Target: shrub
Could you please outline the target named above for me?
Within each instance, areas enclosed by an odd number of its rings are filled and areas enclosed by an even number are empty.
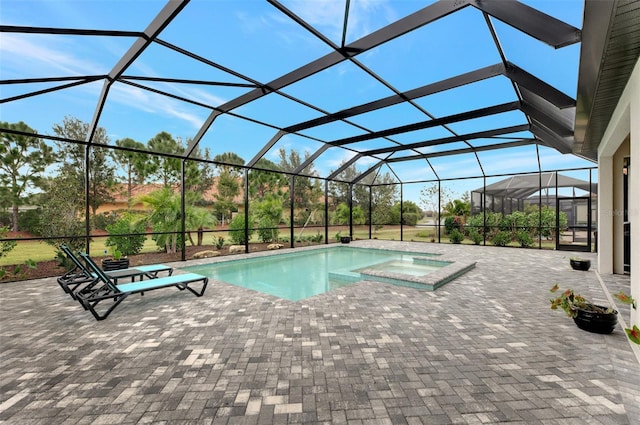
[[[217,249],[221,249],[224,245],[224,237],[219,236],[217,237],[218,238],[214,237],[214,242]]]
[[[32,209],[20,212],[18,218],[18,226],[20,230],[26,231],[36,236],[40,236],[40,219],[42,211],[40,207],[36,209]]]
[[[258,236],[262,243],[269,243],[277,240],[278,236],[278,229],[271,218],[267,216],[263,216],[258,223]]]
[[[143,222],[136,222],[131,215],[126,214],[113,223],[106,226],[106,229],[109,234],[106,240],[105,245],[113,248],[113,252],[118,251],[124,256],[134,255],[139,253],[144,245],[146,239],[145,230],[145,226]]]
[[[233,243],[239,245],[247,243],[247,238],[250,240],[253,235],[255,230],[250,227],[246,232],[245,236],[245,214],[239,214],[230,221],[229,227],[229,234]],[[252,221],[249,215],[249,223],[251,224]]]
[[[469,237],[473,242],[475,245],[479,245],[483,240],[483,235],[481,235],[477,228],[472,228],[468,230]]]
[[[510,232],[506,231],[500,231],[495,234],[491,241],[495,246],[501,246],[503,247],[507,245],[511,242],[511,236]]]
[[[417,224],[419,218],[417,213],[404,212],[403,217],[404,225],[413,226]]]
[[[534,244],[534,240],[526,230],[520,230],[516,232],[516,239],[520,244],[520,246],[525,248],[528,247],[532,246]]]
[[[499,230],[499,226],[502,220],[502,214],[500,213],[486,212],[486,221],[485,234],[488,239],[493,239]]]
[[[458,217],[451,216],[445,218],[445,231],[448,235],[449,234],[455,229],[461,230],[460,229],[462,224],[460,218]]]
[[[434,232],[434,230],[421,230],[416,232],[415,236],[421,238],[428,238],[433,236]]]
[[[283,208],[282,199],[270,194],[268,194],[263,200],[255,205],[255,212],[252,213],[258,220],[260,222],[264,219],[270,219],[270,222],[275,224],[275,225],[279,224],[282,218]],[[262,227],[274,227],[272,226],[259,226]]]
[[[0,241],[0,258],[6,255],[16,247],[17,243],[16,241],[9,241],[3,240],[5,241]],[[4,238],[8,236],[9,229],[8,225],[0,228],[0,238]]]
[[[453,229],[449,234],[449,238],[451,242],[452,243],[456,244],[460,244],[464,238],[464,234],[459,230],[457,229]]]
[[[0,211],[0,228],[5,227],[10,227],[11,224],[12,226],[12,214],[8,212]]]
[[[512,221],[512,217],[509,215],[502,217],[499,221],[498,225],[498,229],[501,231],[511,232],[514,226],[514,224]]]
[[[107,212],[105,213],[97,214],[92,216],[91,219],[92,224],[95,229],[104,230],[108,230],[108,226],[112,225],[118,221],[118,214],[111,212]]]

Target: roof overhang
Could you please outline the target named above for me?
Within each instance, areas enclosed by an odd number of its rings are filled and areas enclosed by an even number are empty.
[[[640,56],[640,0],[617,0],[613,1],[585,0],[585,4],[576,107],[573,153],[597,161],[597,150],[621,95]]]

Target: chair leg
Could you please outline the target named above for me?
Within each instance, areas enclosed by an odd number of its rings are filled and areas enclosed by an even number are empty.
[[[127,293],[123,293],[112,297],[108,297],[114,299],[114,301],[107,310],[102,313],[98,312],[96,308],[99,303],[104,300],[97,300],[93,301],[82,298],[81,301],[84,307],[89,310],[97,321],[105,320],[110,314],[128,295]]]
[[[202,280],[203,284],[201,290],[199,291],[194,290],[188,283],[183,285],[185,288],[198,297],[201,297],[204,293],[206,289],[208,282],[208,278],[205,278]],[[179,289],[180,289],[180,285],[177,285]]]

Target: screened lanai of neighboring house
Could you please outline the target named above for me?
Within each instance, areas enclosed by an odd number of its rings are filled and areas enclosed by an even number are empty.
[[[558,173],[543,172],[538,174],[519,175],[515,175],[495,183],[476,189],[470,193],[473,200],[474,194],[497,197],[503,200],[511,200],[516,201],[516,209],[509,207],[509,212],[520,209],[522,209],[522,202],[533,195],[547,189],[568,189],[573,196],[593,192],[597,187],[597,183],[578,179]]]
[[[491,184],[472,190],[470,194],[470,215],[481,215],[487,212],[496,213],[507,216],[515,212],[524,213],[528,211],[546,208],[555,210],[562,222],[556,219],[558,228],[557,232],[559,236],[556,240],[556,249],[585,250],[590,251],[597,248],[595,244],[595,237],[597,230],[597,183],[593,181],[591,173],[584,173],[588,180],[584,180],[557,172],[543,172],[532,174],[520,174],[511,176]]]
[[[240,183],[237,189],[243,202],[235,210],[250,211],[266,194],[256,188],[265,174],[285,177],[278,183],[286,195],[281,223],[293,246],[297,229],[312,226],[329,242],[329,226],[359,237],[403,238],[403,206],[398,220],[387,213],[394,205],[411,202],[426,210],[428,200],[442,207],[445,191],[455,199],[510,174],[559,171],[596,176],[593,152],[574,151],[574,127],[584,4],[580,1],[383,1],[379,2],[339,1],[316,2],[298,1],[224,2],[155,0],[124,5],[103,1],[76,4],[71,11],[47,2],[39,3],[40,13],[21,13],[21,2],[5,2],[1,22],[3,58],[0,79],[3,134],[12,137],[36,137],[55,152],[43,175],[52,182],[71,167],[81,173],[78,214],[85,222],[79,230],[59,227],[47,237],[66,237],[65,232],[94,237],[94,216],[101,182],[123,183],[136,174],[137,183],[169,184],[181,191],[182,219],[179,227],[157,231],[178,233],[193,230],[185,219],[189,193],[205,189],[198,184],[232,173]],[[2,207],[9,212],[48,197],[41,187],[34,186],[4,199]],[[141,153],[156,169],[144,172],[121,157]],[[335,219],[340,204],[348,206],[347,221]],[[397,233],[385,236],[383,230],[398,225]],[[354,220],[354,209],[361,208],[363,219]],[[311,198],[298,195],[310,189],[316,190]],[[426,186],[437,187],[426,196]],[[11,125],[23,121],[28,128]]]

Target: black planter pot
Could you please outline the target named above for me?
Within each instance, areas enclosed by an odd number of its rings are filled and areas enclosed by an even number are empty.
[[[118,260],[112,259],[106,259],[102,260],[102,269],[105,271],[117,270],[121,269],[125,269],[129,267],[129,259],[127,258],[123,258]]]
[[[590,332],[602,334],[611,334],[617,325],[617,310],[610,313],[601,313],[582,309],[578,309],[578,313],[574,320],[574,321],[579,328]],[[608,309],[606,307],[595,305],[604,310]]]
[[[571,267],[575,270],[588,271],[590,267],[591,263],[591,261],[590,260],[586,260],[570,259],[570,263]]]
[[[351,237],[349,236],[341,236],[340,239],[341,243],[345,244],[350,243],[351,239]]]

